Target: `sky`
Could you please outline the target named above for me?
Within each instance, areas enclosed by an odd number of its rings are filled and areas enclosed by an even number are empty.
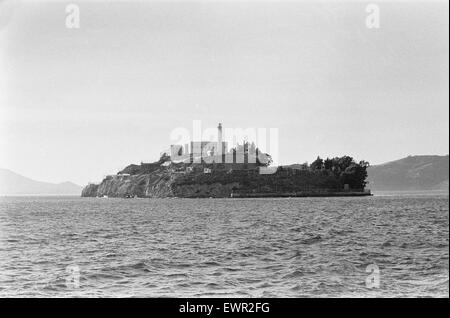
[[[170,133],[180,126],[192,131],[193,120],[200,120],[203,127],[216,127],[219,122],[230,128],[277,128],[280,164],[311,162],[317,157],[351,155],[356,159],[378,164],[411,155],[430,154],[449,154],[449,61],[448,1],[378,1],[380,28],[367,28],[367,2],[351,1],[229,1],[128,1],[22,1],[2,0],[0,4],[0,166],[37,180],[52,182],[72,181],[81,185],[100,181],[104,175],[115,173],[130,163],[153,162],[172,142]],[[66,6],[69,2],[77,4],[80,12],[79,28],[66,28]]]

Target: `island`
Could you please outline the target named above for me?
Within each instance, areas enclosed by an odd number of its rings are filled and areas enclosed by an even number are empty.
[[[351,156],[336,157],[323,159],[319,157],[312,163],[297,164],[286,166],[271,167],[272,160],[270,155],[259,150],[254,143],[244,142],[228,150],[227,143],[221,140],[221,127],[219,123],[219,139],[214,142],[191,142],[190,146],[172,145],[169,152],[162,153],[159,160],[152,163],[131,164],[115,174],[106,176],[99,184],[90,183],[82,189],[82,197],[155,198],[238,198],[344,196],[367,196],[372,194],[366,187],[367,170],[369,163],[365,161],[356,162]]]

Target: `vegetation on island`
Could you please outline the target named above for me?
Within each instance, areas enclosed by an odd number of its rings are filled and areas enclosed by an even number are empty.
[[[211,173],[202,173],[202,170],[196,173],[181,175],[176,181],[177,185],[202,184],[212,184],[216,183],[225,184],[236,183],[240,185],[235,191],[250,192],[282,192],[333,191],[343,191],[348,184],[348,190],[354,190],[361,191],[366,187],[367,170],[369,163],[365,161],[356,162],[351,156],[344,156],[342,157],[328,158],[324,160],[319,157],[310,165],[306,164],[287,166],[280,166],[271,174],[260,174],[258,169],[234,169],[222,170],[211,167]],[[259,166],[265,166],[263,163]]]
[[[324,160],[319,157],[310,165],[310,170],[315,171],[325,171],[339,180],[340,184],[344,185],[348,184],[350,188],[357,189],[362,189],[366,186],[367,172],[367,168],[369,167],[369,163],[366,161],[360,161],[358,164],[351,156],[344,156],[342,157],[328,158]]]

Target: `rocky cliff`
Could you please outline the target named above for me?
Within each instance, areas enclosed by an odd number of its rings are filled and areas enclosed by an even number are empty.
[[[90,184],[85,187],[82,192],[82,197],[101,197],[105,196],[110,197],[148,197],[153,198],[176,197],[229,197],[233,189],[239,189],[240,185],[236,182],[224,183],[217,182],[212,184],[200,183],[183,184],[179,180],[185,176],[169,169],[159,169],[152,172],[133,175],[120,175],[108,176],[99,184]]]

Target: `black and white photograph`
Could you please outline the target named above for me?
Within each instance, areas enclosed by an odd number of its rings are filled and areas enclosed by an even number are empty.
[[[253,0],[68,0],[0,0],[0,298],[118,298],[173,299],[170,310],[174,313],[213,317],[227,313],[277,313],[276,299],[335,298],[449,298],[449,1]]]

